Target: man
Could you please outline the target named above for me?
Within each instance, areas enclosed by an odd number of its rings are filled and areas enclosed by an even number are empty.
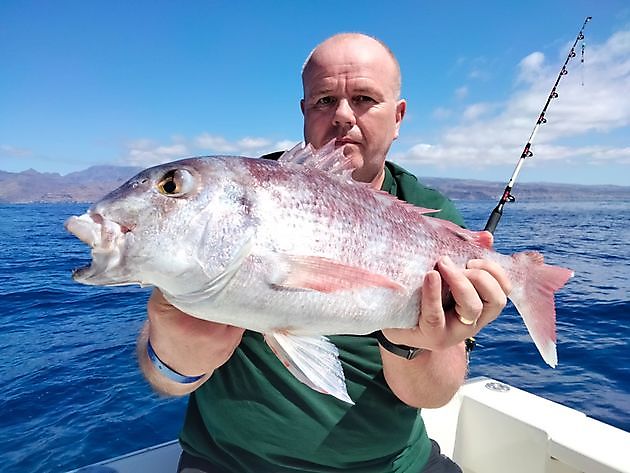
[[[148,303],[148,319],[138,342],[138,355],[144,374],[155,389],[174,396],[192,393],[180,441],[185,451],[180,462],[180,472],[333,472],[337,471],[430,473],[461,471],[454,463],[439,454],[439,448],[428,439],[418,408],[445,405],[464,381],[467,368],[464,340],[496,318],[504,307],[510,286],[505,273],[494,263],[483,260],[471,260],[463,270],[446,258],[424,280],[418,326],[413,328],[384,330],[380,345],[373,336],[334,336],[332,340],[338,346],[353,406],[314,391],[298,382],[267,348],[259,334],[190,317],[169,305],[157,290]],[[407,103],[400,98],[400,73],[398,63],[389,49],[373,38],[358,34],[340,34],[323,41],[308,57],[302,73],[304,97],[301,103],[305,140],[317,148],[333,139],[357,165],[353,177],[420,206],[442,209],[436,216],[462,223],[460,216],[443,196],[418,184],[411,174],[384,160],[393,140],[397,138]],[[425,349],[412,359],[406,359],[403,345]],[[442,299],[442,286],[447,283],[452,299],[450,304]]]

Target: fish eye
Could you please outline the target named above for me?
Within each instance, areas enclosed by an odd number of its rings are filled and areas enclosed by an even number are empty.
[[[158,183],[157,187],[160,193],[167,196],[178,197],[188,193],[194,189],[194,179],[191,173],[184,169],[175,169],[167,172]]]

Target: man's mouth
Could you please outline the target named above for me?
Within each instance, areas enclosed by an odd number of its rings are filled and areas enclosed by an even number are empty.
[[[348,138],[339,138],[335,140],[335,148],[351,144],[357,145],[360,144],[356,141]]]

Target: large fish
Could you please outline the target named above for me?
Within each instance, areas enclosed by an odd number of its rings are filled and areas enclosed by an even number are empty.
[[[136,284],[157,286],[172,305],[193,316],[261,332],[269,346],[298,379],[315,389],[351,403],[336,348],[322,335],[331,334],[367,334],[383,328],[407,328],[417,325],[423,277],[444,254],[463,267],[470,258],[489,258],[505,268],[513,286],[510,298],[519,311],[544,360],[552,366],[556,366],[554,293],[574,274],[570,270],[545,264],[539,253],[521,253],[509,256],[492,251],[487,233],[468,231],[451,223],[425,215],[434,211],[415,207],[351,179],[352,166],[341,150],[330,144],[319,150],[299,145],[277,161],[222,156],[186,159],[146,169],[92,206],[84,215],[67,219],[65,228],[92,247],[92,265],[75,271],[73,277],[80,283],[95,285],[117,285]]]

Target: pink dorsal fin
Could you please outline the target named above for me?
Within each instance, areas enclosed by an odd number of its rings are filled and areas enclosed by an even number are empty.
[[[472,234],[474,240],[477,245],[483,248],[492,249],[493,245],[493,236],[490,232],[486,231],[473,231]]]
[[[427,220],[435,226],[445,228],[451,231],[453,235],[461,239],[461,240],[471,242],[484,249],[492,249],[493,245],[493,236],[490,232],[484,231],[474,231],[463,228],[452,222],[435,218],[430,218]]]
[[[297,289],[307,289],[327,293],[369,287],[378,287],[390,289],[400,292],[405,292],[405,288],[387,277],[364,269],[351,266],[322,257],[312,256],[286,256],[285,261],[288,265],[288,272],[283,281],[275,286]]]
[[[381,190],[376,190],[369,188],[374,192],[378,199],[380,199],[386,203],[391,202],[395,202],[413,214],[422,215],[427,214],[436,213],[440,211],[439,209],[433,209],[425,208],[413,205],[399,199],[395,196]],[[369,187],[369,184],[363,183],[359,183],[368,187]]]
[[[317,150],[310,144],[305,145],[300,143],[290,150],[284,153],[278,160],[278,162],[299,164],[304,166],[321,170],[336,175],[342,175],[348,178],[354,170],[352,160],[344,154],[343,147],[335,148],[335,141],[334,139],[329,142]]]

